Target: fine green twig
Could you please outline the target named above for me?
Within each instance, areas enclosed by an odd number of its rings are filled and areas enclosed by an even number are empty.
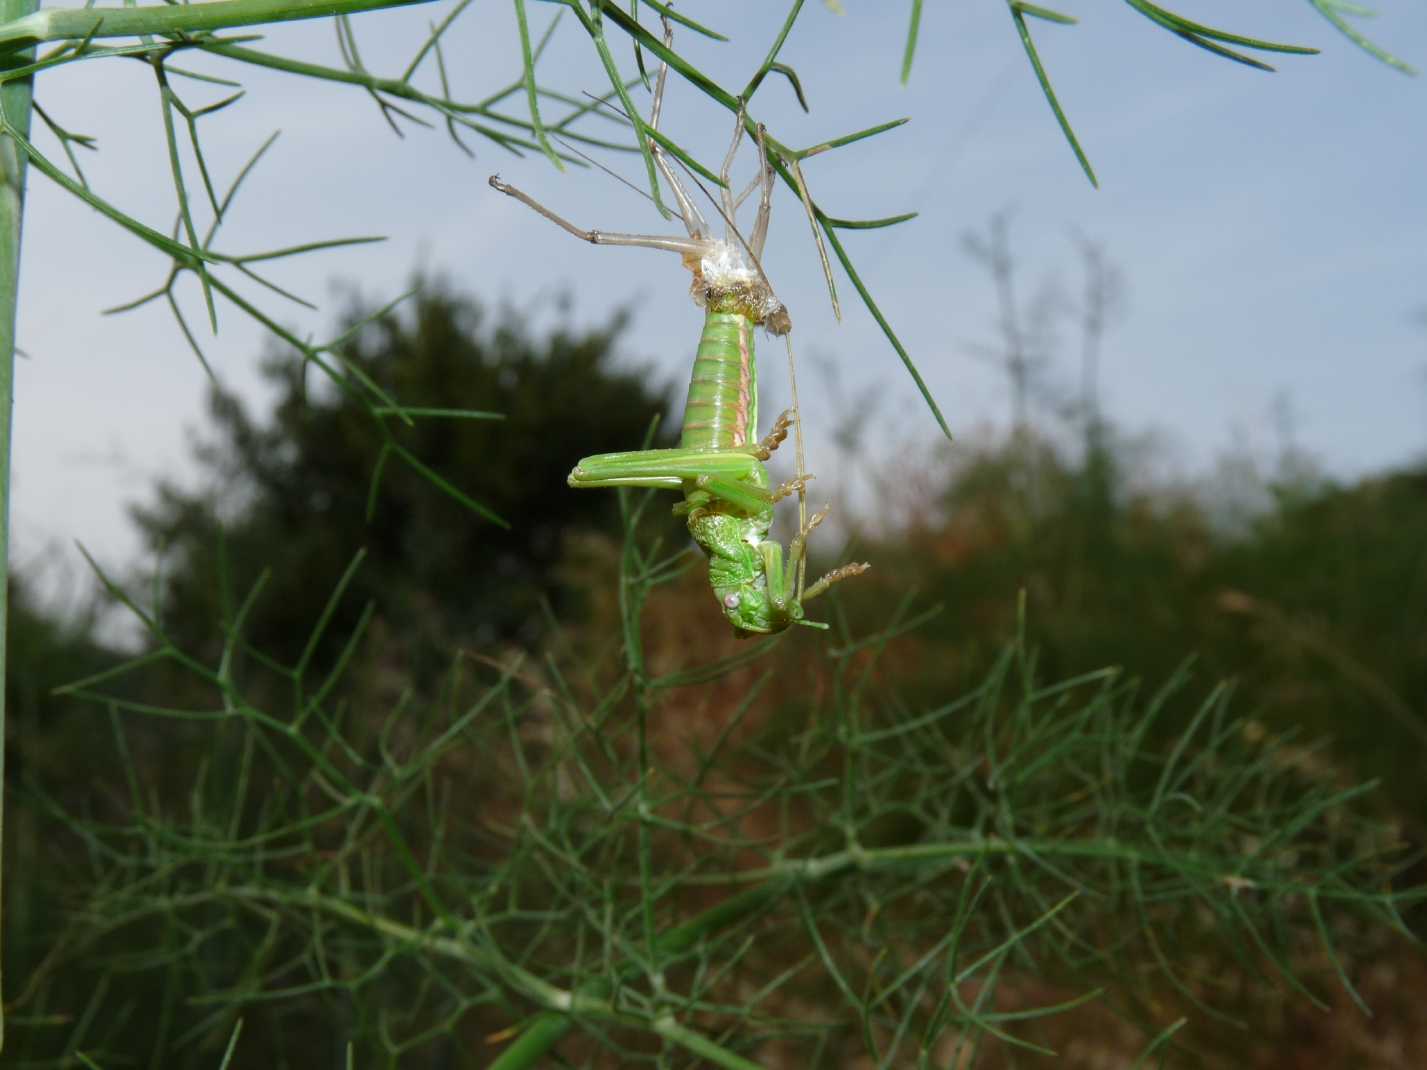
[[[0,23],[0,50],[17,50],[52,41],[91,41],[112,37],[201,33],[234,27],[335,16],[422,3],[428,0],[216,0],[200,5],[153,5],[132,7],[28,10],[23,16],[13,16]]]
[[[1235,33],[1198,23],[1149,0],[1123,0],[1131,9],[1183,40],[1210,53],[1265,72],[1273,72],[1273,67],[1239,49],[1294,55],[1317,55],[1317,48],[1275,42],[1262,38]],[[1078,18],[1025,0],[1006,0],[1017,33],[1025,50],[1034,75],[1067,142],[1091,185],[1099,186],[1091,164],[1053,88],[1027,24],[1027,16],[1065,25],[1076,25]],[[1414,68],[1365,37],[1347,21],[1348,17],[1372,16],[1372,10],[1349,0],[1308,0],[1340,33],[1377,60],[1406,74],[1416,74]],[[919,37],[922,11],[921,0],[913,0],[903,59],[901,76],[904,83],[908,80]]]
[[[1418,73],[1416,68],[1379,46],[1357,30],[1346,20],[1350,17],[1371,17],[1374,13],[1370,8],[1343,0],[1307,0],[1310,4],[1342,34],[1358,47],[1376,59],[1406,74],[1414,76]]]

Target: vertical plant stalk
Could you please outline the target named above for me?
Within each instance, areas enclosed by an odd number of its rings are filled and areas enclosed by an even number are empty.
[[[9,510],[15,351],[22,221],[27,156],[11,138],[0,139],[0,251],[0,829],[3,829],[3,808],[6,666],[8,646]],[[32,98],[32,77],[25,77],[0,85],[0,108],[9,124],[28,139]],[[0,23],[28,16],[39,8],[39,0],[0,0]],[[0,59],[0,70],[23,66],[31,61],[30,49]],[[0,1050],[4,1041],[3,1001],[0,997]]]

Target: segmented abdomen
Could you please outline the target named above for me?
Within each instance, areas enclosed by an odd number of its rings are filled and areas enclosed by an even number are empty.
[[[757,385],[752,322],[741,314],[725,312],[709,312],[706,316],[688,392],[680,445],[684,448],[727,448],[748,445],[756,434],[757,418]]]

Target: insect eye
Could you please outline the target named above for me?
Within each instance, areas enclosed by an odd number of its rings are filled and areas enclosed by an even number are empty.
[[[731,594],[726,595],[723,601],[726,608],[730,609],[734,609],[738,607],[740,603],[738,595],[730,593]]]

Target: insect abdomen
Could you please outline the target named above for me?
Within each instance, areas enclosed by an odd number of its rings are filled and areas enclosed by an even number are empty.
[[[684,448],[728,448],[748,445],[756,433],[756,409],[757,387],[752,322],[738,313],[710,311],[707,315],[697,352],[687,398],[680,445]]]

